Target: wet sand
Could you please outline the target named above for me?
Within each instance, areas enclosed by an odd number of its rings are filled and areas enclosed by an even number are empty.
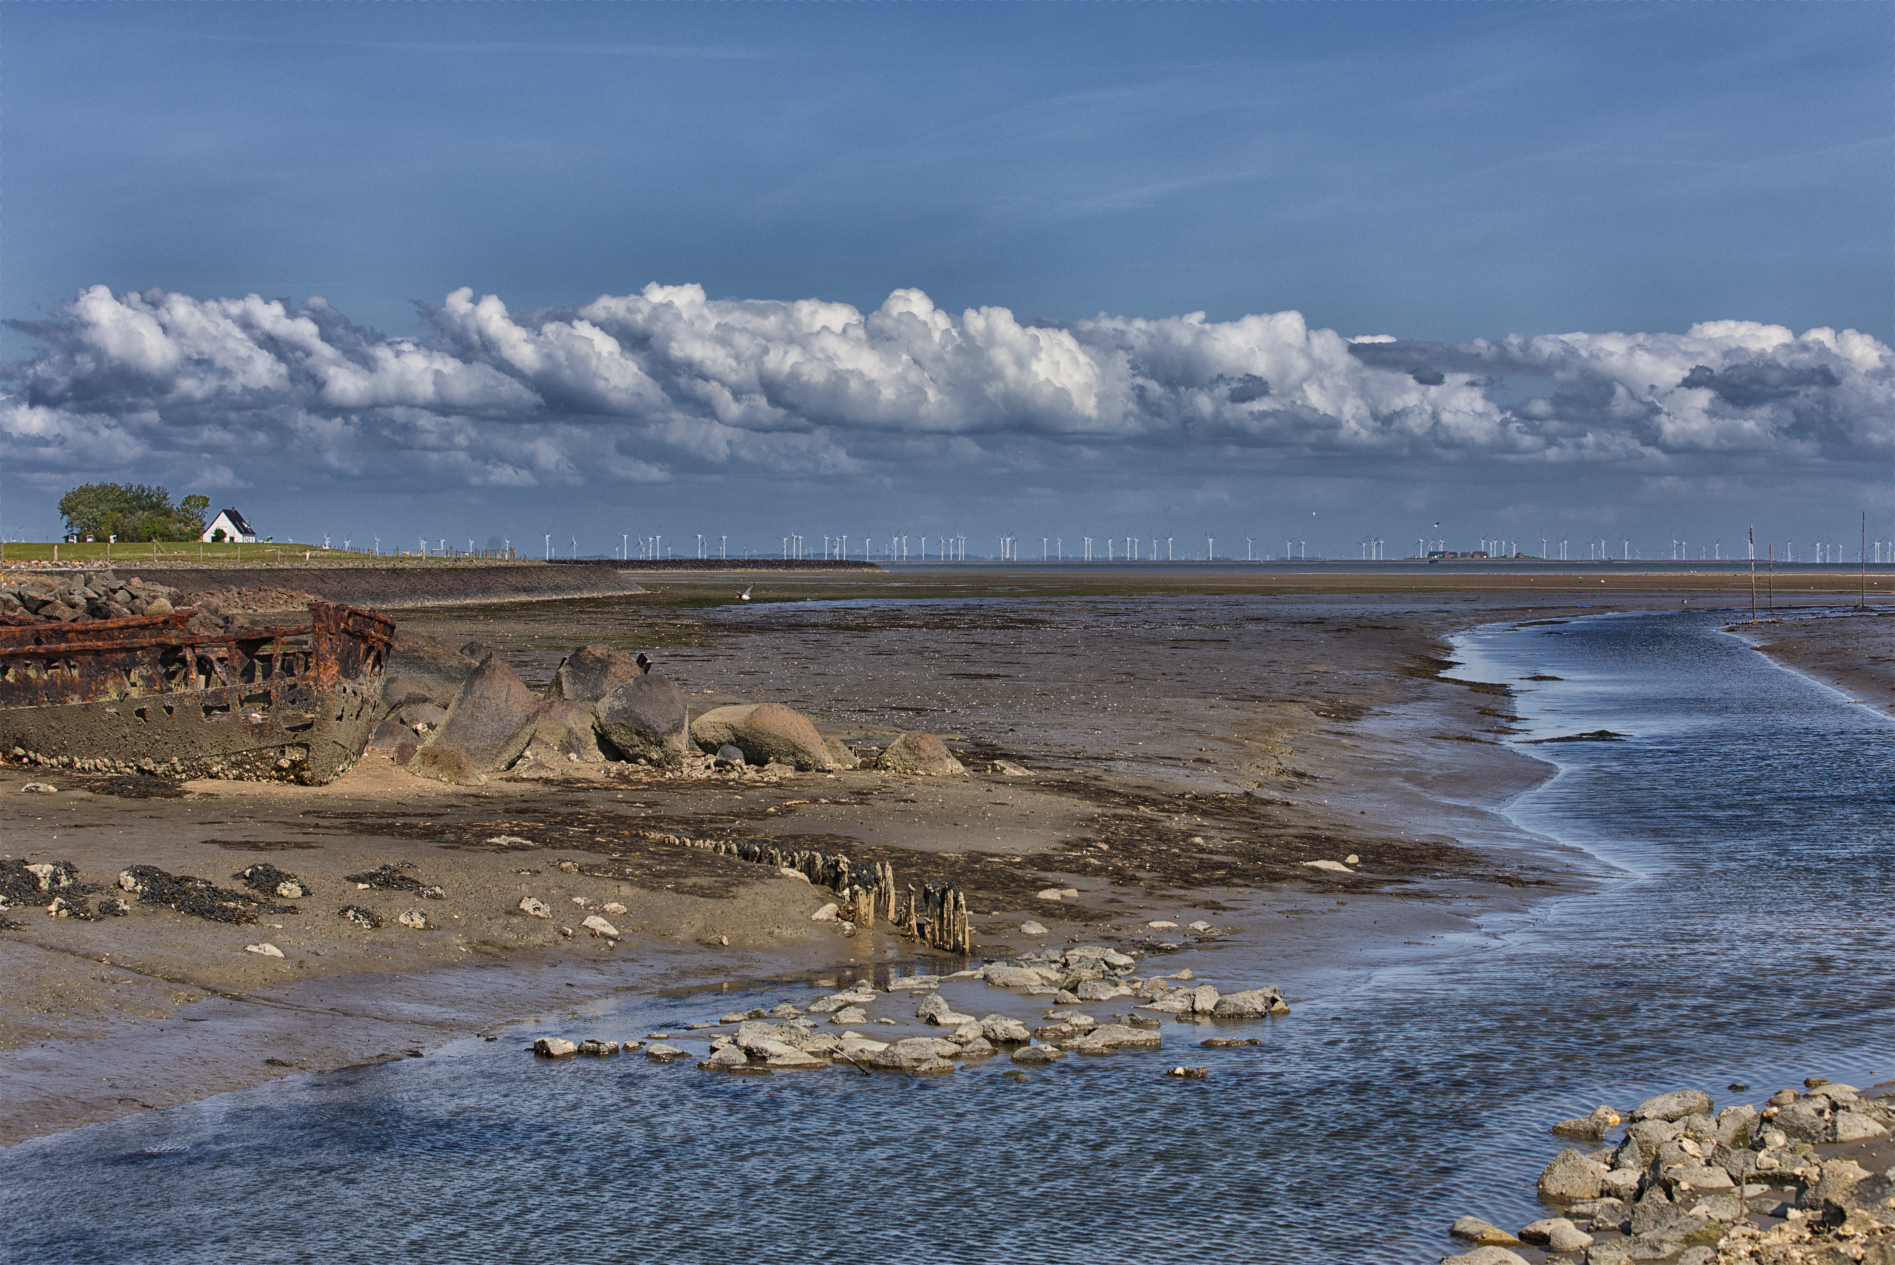
[[[570,779],[454,788],[413,778],[375,753],[329,788],[198,782],[140,799],[147,786],[0,767],[5,854],[75,863],[82,879],[108,885],[121,867],[143,863],[219,881],[260,859],[306,878],[315,895],[255,926],[228,926],[141,906],[127,917],[83,923],[18,909],[0,939],[8,1000],[0,1018],[0,1144],[300,1072],[396,1057],[606,993],[765,978],[922,957],[886,930],[849,937],[808,917],[829,895],[762,867],[679,847],[662,836],[769,840],[894,863],[901,882],[958,881],[974,911],[978,954],[1026,948],[1022,920],[1046,924],[1053,942],[1081,940],[1165,949],[1197,942],[1265,945],[1280,972],[1301,982],[1429,951],[1479,918],[1594,880],[1591,859],[1520,832],[1495,811],[1548,769],[1499,745],[1513,711],[1507,683],[1457,679],[1444,637],[1481,623],[1730,598],[1731,577],[1611,577],[1607,586],[1556,577],[1190,577],[771,577],[752,604],[734,607],[725,577],[638,576],[650,593],[638,598],[396,613],[406,624],[453,641],[484,640],[537,685],[572,647],[594,641],[652,653],[701,710],[727,702],[782,700],[852,744],[881,745],[900,730],[929,729],[950,742],[971,772],[963,779],[910,779],[863,771],[754,781],[623,776],[576,766]],[[1770,634],[1840,672],[1877,645],[1835,640],[1837,621],[1799,620]],[[403,861],[447,892],[439,902],[357,887],[344,876]],[[621,903],[619,946],[579,929],[584,914]],[[372,932],[337,916],[345,903],[372,908],[385,924]],[[1303,862],[1361,857],[1360,874],[1327,874]],[[1208,937],[1144,926],[1154,920],[1215,923]],[[394,918],[418,908],[437,929],[410,932]],[[523,894],[553,907],[550,921],[517,912]],[[28,780],[54,781],[58,794],[22,794]],[[282,960],[244,952],[262,940],[281,948]],[[1027,778],[994,771],[1000,759],[1027,767]],[[1054,903],[1036,894],[1049,887],[1079,892]]]

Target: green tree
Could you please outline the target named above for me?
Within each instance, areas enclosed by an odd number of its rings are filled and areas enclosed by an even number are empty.
[[[168,491],[157,485],[98,483],[77,487],[64,496],[58,506],[70,532],[101,538],[116,536],[124,540],[189,540],[202,533],[202,512],[209,507],[208,497],[188,496],[182,505],[173,508]]]
[[[204,528],[204,518],[210,504],[209,497],[201,495],[186,496],[179,504],[176,515],[188,535],[180,538],[196,538],[202,535]]]

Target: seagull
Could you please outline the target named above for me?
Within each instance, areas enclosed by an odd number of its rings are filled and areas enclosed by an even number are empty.
[[[739,600],[747,601],[750,600],[754,585],[752,585],[736,595]]]

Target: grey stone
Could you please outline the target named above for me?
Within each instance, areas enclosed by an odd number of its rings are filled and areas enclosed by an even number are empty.
[[[1105,1001],[1121,996],[1130,996],[1133,990],[1115,981],[1090,980],[1079,983],[1074,991],[1080,1001]]]
[[[954,1027],[967,1023],[977,1022],[972,1017],[954,1012],[944,998],[938,993],[927,994],[916,1007],[916,1017],[931,1025]]]
[[[1594,1237],[1582,1231],[1568,1218],[1549,1218],[1536,1221],[1523,1228],[1520,1237],[1527,1242],[1546,1245],[1552,1252],[1561,1253],[1578,1251],[1593,1245]]]
[[[370,749],[394,748],[404,743],[412,744],[418,747],[421,740],[419,735],[405,725],[395,720],[384,720],[378,724],[368,743]]]
[[[1681,1219],[1682,1215],[1661,1190],[1649,1190],[1634,1206],[1630,1218],[1629,1231],[1634,1237],[1647,1237],[1659,1233]]]
[[[1895,1225],[1895,1168],[1878,1176],[1871,1176],[1828,1190],[1823,1194],[1825,1210],[1833,1219],[1843,1220],[1860,1227],[1883,1227]],[[1824,1165],[1825,1174],[1831,1165]]]
[[[1604,1175],[1609,1171],[1605,1165],[1586,1153],[1570,1148],[1560,1153],[1547,1167],[1538,1178],[1538,1193],[1546,1201],[1567,1201],[1599,1198],[1602,1192]]]
[[[1824,1112],[1822,1100],[1803,1099],[1780,1110],[1776,1116],[1767,1122],[1767,1127],[1781,1130],[1791,1142],[1804,1142],[1815,1146],[1831,1141],[1831,1121]]]
[[[879,767],[889,772],[915,776],[950,776],[964,774],[966,769],[948,750],[938,737],[930,733],[907,733],[901,735],[884,750],[879,760]]]
[[[1704,1192],[1730,1189],[1736,1184],[1723,1168],[1700,1163],[1665,1169],[1664,1174],[1675,1195],[1681,1190]]]
[[[688,1051],[662,1042],[655,1042],[645,1048],[646,1056],[653,1061],[662,1062],[668,1062],[683,1058],[688,1057]]]
[[[1837,1112],[1833,1122],[1834,1140],[1839,1143],[1858,1141],[1886,1136],[1890,1130],[1866,1114],[1852,1111]]]
[[[1552,1126],[1551,1132],[1558,1136],[1589,1140],[1599,1140],[1603,1138],[1607,1130],[1621,1122],[1621,1117],[1617,1111],[1603,1105],[1597,1107],[1586,1116],[1561,1121]]]
[[[576,1054],[578,1047],[575,1043],[563,1039],[548,1037],[543,1037],[536,1040],[533,1048],[536,1055],[551,1058],[565,1058]]]
[[[869,1017],[866,1011],[858,1006],[846,1006],[832,1013],[831,1022],[837,1025],[863,1024],[869,1022]]]
[[[1033,936],[1042,936],[1048,934],[1048,929],[1036,921],[1029,920],[1021,924],[1019,931],[1023,934]]]
[[[1507,1246],[1517,1246],[1523,1241],[1482,1218],[1466,1215],[1457,1219],[1449,1229],[1450,1235],[1476,1245]]]
[[[735,1045],[726,1045],[711,1051],[707,1058],[698,1064],[699,1068],[712,1069],[726,1069],[748,1066],[749,1060],[745,1050]]]
[[[401,682],[403,690],[411,696],[416,690],[444,707],[450,705],[478,666],[477,662],[446,643],[408,628],[398,626],[385,665],[387,678]]]
[[[1693,1115],[1710,1113],[1714,1102],[1708,1094],[1698,1090],[1680,1090],[1654,1096],[1643,1101],[1633,1110],[1633,1120],[1638,1121],[1652,1120],[1677,1121]]]
[[[1601,1180],[1601,1188],[1603,1196],[1628,1201],[1637,1191],[1643,1176],[1643,1171],[1639,1168],[1612,1168]]]
[[[829,770],[835,763],[823,738],[807,717],[779,703],[719,707],[702,714],[691,725],[691,737],[701,750],[714,751],[728,744],[741,750],[747,763],[765,765],[773,761],[789,764],[806,771]]]
[[[1687,1211],[1690,1216],[1709,1219],[1728,1224],[1744,1218],[1748,1210],[1744,1200],[1736,1193],[1726,1191],[1709,1195],[1692,1203]]]
[[[641,675],[618,686],[597,705],[598,731],[611,751],[626,760],[645,759],[668,767],[681,763],[687,748],[687,714],[683,694],[669,678],[653,673]]]
[[[1287,1013],[1288,1008],[1277,986],[1267,987],[1225,994],[1213,1005],[1211,1013],[1217,1018],[1249,1018],[1278,1013]]]
[[[1080,1037],[1061,1042],[1061,1048],[1070,1052],[1089,1053],[1102,1053],[1121,1049],[1160,1048],[1161,1036],[1155,1031],[1108,1023],[1100,1025]]]
[[[541,703],[529,746],[546,746],[561,759],[575,758],[580,763],[598,763],[606,760],[596,740],[596,715],[591,704],[554,698]]]
[[[405,676],[389,676],[384,679],[383,692],[384,703],[392,710],[409,703],[431,701],[431,696],[416,678]],[[449,695],[449,702],[458,689],[458,682],[455,688]]]
[[[404,704],[393,713],[392,718],[420,733],[430,731],[445,721],[448,710],[429,699]]]
[[[1044,1045],[1029,1045],[1016,1050],[1011,1056],[1013,1062],[1028,1065],[1042,1065],[1053,1062],[1064,1056],[1060,1050]]]
[[[503,769],[517,759],[530,741],[539,712],[540,700],[502,660],[495,656],[488,659],[468,677],[427,747],[457,750],[465,754],[477,770],[484,772]]]
[[[1524,1258],[1504,1247],[1494,1246],[1476,1247],[1467,1253],[1442,1257],[1442,1265],[1529,1265]]]
[[[425,778],[457,785],[476,785],[484,782],[485,778],[478,765],[466,752],[451,746],[437,746],[430,744],[415,751],[406,765],[410,772]],[[398,752],[406,749],[404,744],[397,747]]]
[[[742,750],[735,745],[726,743],[716,749],[715,756],[718,761],[735,766],[742,766],[747,762]]]
[[[591,704],[599,702],[625,682],[644,674],[633,654],[602,645],[588,645],[580,648],[561,662],[545,692],[545,699]]]
[[[983,1036],[991,1042],[1002,1044],[1024,1044],[1030,1041],[1031,1037],[1025,1025],[1016,1019],[998,1014],[990,1014],[980,1021]]]
[[[824,744],[833,768],[840,771],[853,770],[860,767],[861,759],[839,739],[831,737],[824,740]]]
[[[883,1050],[869,1054],[865,1060],[870,1066],[885,1070],[916,1070],[949,1054],[959,1054],[959,1046],[951,1042],[929,1038],[912,1038],[895,1042]]]
[[[1044,982],[1043,976],[1030,968],[1006,965],[993,965],[983,968],[982,975],[986,983],[994,987],[1006,989],[1033,987]]]

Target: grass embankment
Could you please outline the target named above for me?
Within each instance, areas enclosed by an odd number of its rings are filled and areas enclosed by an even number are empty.
[[[400,552],[379,555],[286,541],[262,543],[136,542],[0,542],[0,564],[74,563],[92,566],[194,567],[199,566],[234,567],[460,566],[533,565],[537,560],[502,556],[499,550],[441,556]]]

